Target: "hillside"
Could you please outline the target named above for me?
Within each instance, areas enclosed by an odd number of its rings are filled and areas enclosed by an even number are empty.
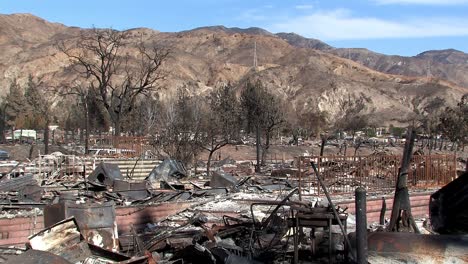
[[[335,49],[318,40],[308,40],[294,34],[272,34],[260,28],[239,29],[215,26],[174,33],[161,32],[145,28],[140,28],[128,30],[129,35],[136,40],[140,38],[149,43],[153,42],[169,47],[172,53],[164,68],[170,74],[163,84],[162,97],[166,97],[180,87],[185,87],[192,93],[205,94],[221,82],[241,83],[248,78],[262,80],[266,86],[289,102],[289,107],[303,111],[316,107],[329,112],[332,116],[337,113],[340,99],[364,97],[369,105],[368,109],[373,110],[379,123],[404,123],[415,108],[424,111],[433,111],[427,108],[434,101],[446,102],[442,106],[454,104],[468,90],[453,83],[463,84],[462,80],[466,77],[450,70],[453,65],[460,65],[459,72],[463,69],[461,55],[448,50],[444,56],[439,52],[427,52],[411,58],[385,56],[368,51],[351,51],[351,60],[346,59],[345,50]],[[72,71],[66,70],[69,63],[66,57],[55,48],[57,41],[64,40],[69,42],[78,41],[80,32],[87,30],[49,22],[31,15],[16,14],[14,15],[0,15],[0,48],[2,52],[0,59],[0,93],[5,94],[12,79],[16,78],[20,84],[25,84],[28,75],[43,76],[56,85],[72,81],[77,78]],[[424,64],[427,60],[436,61],[431,65],[445,65],[448,77],[440,79],[420,77]],[[252,70],[254,42],[257,47],[258,67],[257,71]],[[407,69],[413,69],[413,73],[391,66],[401,60]]]
[[[306,47],[326,51],[344,58],[350,59],[372,69],[385,73],[418,77],[431,77],[441,79],[452,82],[463,87],[468,87],[468,75],[464,74],[468,71],[468,54],[454,49],[427,51],[412,57],[380,54],[366,49],[358,48],[334,48],[318,40],[314,39],[305,38],[299,35],[291,33],[285,34],[281,32],[278,36],[284,39],[293,46],[300,47]]]

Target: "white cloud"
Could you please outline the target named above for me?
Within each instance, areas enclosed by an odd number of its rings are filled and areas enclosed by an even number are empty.
[[[300,10],[304,10],[311,9],[315,6],[308,4],[306,5],[296,5],[295,8]]]
[[[261,12],[260,10],[256,9],[250,9],[242,12],[237,18],[237,20],[248,21],[263,21],[267,19],[268,17]]]
[[[327,41],[332,40],[373,39],[398,38],[433,37],[460,36],[468,36],[468,18],[438,17],[428,17],[394,21],[373,17],[362,17],[354,16],[349,10],[343,9],[337,9],[330,11],[317,11],[305,16],[301,16],[284,20],[274,24],[267,29],[274,32],[294,32],[307,37],[316,38]]]
[[[383,5],[394,4],[415,5],[459,5],[468,4],[468,0],[373,0],[375,3]]]

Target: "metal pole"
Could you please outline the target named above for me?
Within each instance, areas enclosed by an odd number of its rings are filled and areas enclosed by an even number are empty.
[[[302,201],[302,170],[302,157],[298,157],[298,165],[299,167],[298,172],[299,176],[298,183],[298,188],[299,200]]]
[[[362,187],[358,187],[355,191],[356,220],[356,241],[357,263],[360,264],[367,264],[367,253],[368,249],[367,242],[367,229],[366,206],[366,190]]]

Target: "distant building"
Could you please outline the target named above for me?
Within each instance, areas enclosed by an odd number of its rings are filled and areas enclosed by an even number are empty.
[[[29,130],[23,129],[25,130],[15,130],[13,133],[13,140],[18,140],[21,138],[25,139],[29,139],[36,140],[37,138],[37,134],[36,130]]]

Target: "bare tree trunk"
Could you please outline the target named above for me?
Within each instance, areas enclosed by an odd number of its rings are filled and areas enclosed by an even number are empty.
[[[260,132],[260,127],[258,123],[256,126],[256,158],[257,162],[255,170],[258,174],[259,173],[261,172],[260,157],[260,149],[261,145],[260,139],[261,141]]]
[[[359,144],[355,146],[354,153],[354,162],[356,159],[357,154],[359,147],[360,149],[361,144],[360,142]]]
[[[321,136],[321,142],[320,153],[320,157],[323,156],[324,152],[325,144],[326,146],[327,139],[324,135],[322,138]]]
[[[393,203],[392,212],[390,222],[387,228],[388,231],[400,231],[400,221],[403,226],[409,230],[412,228],[415,233],[420,233],[416,225],[411,213],[411,206],[410,202],[408,189],[407,184],[408,176],[408,172],[410,165],[415,138],[416,134],[413,128],[409,128],[407,134],[403,156],[400,168],[395,191],[395,195]]]
[[[84,103],[85,111],[85,154],[88,154],[89,152],[89,139],[90,135],[89,131],[90,127],[89,113],[88,106],[87,102]]]
[[[114,123],[114,135],[116,136],[120,136],[121,132],[121,130],[120,123],[121,125],[120,119],[120,115],[118,115],[117,119]]]
[[[81,127],[79,131],[79,143],[82,144],[84,140],[84,129]]]
[[[30,147],[28,158],[30,160],[32,160],[33,156],[34,149],[35,145],[33,142]]]
[[[4,145],[5,144],[7,143],[6,138],[6,122],[7,124],[6,115],[6,103],[4,108],[3,106],[2,113],[1,131],[1,141]]]
[[[266,158],[270,145],[270,133],[266,133],[266,139],[265,144],[262,150],[261,160],[261,164],[264,165],[266,164]]]
[[[49,126],[50,122],[48,116],[47,118],[44,131],[44,145],[45,147],[44,154],[49,154]]]
[[[207,164],[206,171],[208,178],[210,175],[210,171],[212,156],[214,152],[214,150],[210,150],[209,153]]]

